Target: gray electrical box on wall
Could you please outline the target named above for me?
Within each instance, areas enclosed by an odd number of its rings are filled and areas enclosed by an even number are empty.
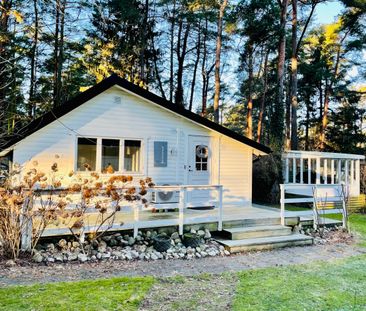
[[[154,141],[154,167],[167,167],[167,162],[168,156],[167,158],[168,150],[168,142],[160,141]]]

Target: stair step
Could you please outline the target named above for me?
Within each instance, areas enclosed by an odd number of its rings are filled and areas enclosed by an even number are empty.
[[[224,228],[228,228],[243,227],[267,226],[268,225],[280,225],[281,223],[281,219],[279,218],[262,218],[254,219],[256,218],[252,219],[241,219],[228,221],[223,223]]]
[[[229,228],[224,230],[224,234],[230,239],[235,240],[264,237],[283,236],[290,235],[292,231],[290,227],[278,225],[269,225],[267,226],[242,227]]]
[[[218,239],[216,241],[223,245],[226,249],[232,253],[254,250],[265,250],[286,247],[292,246],[296,246],[313,245],[313,239],[312,237],[300,234],[291,234],[293,235],[284,236],[266,237],[245,239],[239,240],[222,240]]]

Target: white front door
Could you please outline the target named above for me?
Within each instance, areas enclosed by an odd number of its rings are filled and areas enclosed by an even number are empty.
[[[212,151],[210,141],[210,137],[204,136],[196,136],[190,135],[188,141],[188,185],[209,185],[211,177]],[[211,195],[210,190],[194,190],[188,192],[188,200],[187,204],[193,206],[206,206],[210,205]]]

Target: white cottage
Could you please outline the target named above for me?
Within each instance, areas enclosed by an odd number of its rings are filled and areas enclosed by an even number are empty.
[[[252,205],[252,167],[253,155],[265,155],[271,152],[270,148],[249,139],[170,102],[115,75],[108,78],[61,106],[56,108],[37,119],[27,126],[20,136],[8,143],[0,152],[0,156],[6,156],[14,163],[30,168],[35,159],[40,170],[47,171],[55,161],[55,154],[59,156],[58,160],[60,172],[66,174],[71,171],[79,171],[81,175],[87,169],[109,177],[111,172],[134,176],[138,179],[150,176],[156,185],[165,185],[161,189],[154,188],[151,199],[153,204],[164,210],[172,209],[170,213],[158,215],[136,206],[128,206],[120,212],[119,220],[112,229],[119,230],[133,230],[135,236],[140,228],[164,227],[169,226],[178,227],[181,235],[186,226],[208,227],[212,230],[223,231],[230,240],[221,241],[230,251],[238,251],[257,247],[261,249],[267,247],[312,244],[312,238],[292,233],[290,228],[283,225],[298,223],[299,217],[287,217],[285,223],[284,214],[275,209],[261,207]],[[61,228],[49,228],[44,235],[62,234]],[[70,233],[65,229],[62,233]]]

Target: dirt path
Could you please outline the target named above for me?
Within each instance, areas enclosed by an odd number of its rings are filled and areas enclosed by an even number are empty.
[[[308,263],[313,261],[322,260],[328,260],[347,257],[356,255],[366,253],[366,250],[353,245],[338,243],[337,244],[321,245],[280,249],[264,252],[256,252],[246,253],[224,257],[215,257],[191,260],[174,260],[140,261],[129,262],[123,261],[110,261],[95,263],[51,264],[47,266],[43,266],[31,264],[9,268],[0,265],[0,287],[14,285],[66,281],[85,279],[107,278],[121,276],[138,276],[151,275],[157,277],[165,277],[181,275],[184,276],[196,276],[204,273],[215,274],[226,272],[232,272],[265,267],[277,266]]]

